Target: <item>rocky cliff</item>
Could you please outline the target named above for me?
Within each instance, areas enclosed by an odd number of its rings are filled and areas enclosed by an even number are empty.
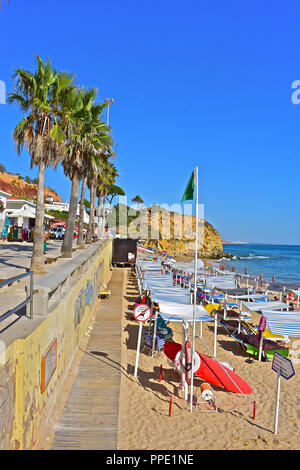
[[[37,196],[37,185],[32,183],[27,183],[20,175],[0,172],[0,189],[10,194],[9,199],[16,199],[35,200]],[[60,196],[53,190],[51,188],[45,187],[45,198],[52,197],[54,201],[62,202]]]
[[[172,212],[159,208],[156,212],[152,210],[142,211],[139,217],[132,222],[128,228],[129,233],[134,233],[134,230],[141,229],[141,237],[144,241],[145,246],[153,247],[161,251],[165,250],[171,255],[188,255],[193,253],[195,249],[195,239],[196,219],[192,216],[184,216],[178,213]],[[223,249],[220,236],[216,229],[208,222],[203,220],[199,220],[198,231],[198,244],[199,256],[205,258],[218,258],[223,256]],[[145,227],[147,227],[147,233],[145,233]]]

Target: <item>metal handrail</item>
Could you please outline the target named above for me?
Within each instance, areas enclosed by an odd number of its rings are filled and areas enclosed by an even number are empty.
[[[0,288],[6,285],[8,285],[25,277],[30,276],[30,292],[29,297],[27,297],[25,301],[24,301],[16,307],[15,307],[4,314],[0,316],[0,322],[1,322],[11,315],[18,312],[20,310],[29,303],[30,303],[30,319],[34,318],[33,317],[33,293],[34,295],[33,286],[33,278],[34,272],[30,271],[14,277],[12,277],[4,281],[0,282]]]

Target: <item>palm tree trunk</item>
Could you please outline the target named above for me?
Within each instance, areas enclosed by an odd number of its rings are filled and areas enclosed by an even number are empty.
[[[86,238],[86,242],[87,244],[91,244],[92,242],[93,233],[94,217],[94,205],[95,199],[94,195],[95,191],[95,187],[92,183],[90,190],[90,214],[88,230]]]
[[[101,190],[98,197],[98,201],[97,216],[98,220],[97,235],[99,239],[101,237],[102,217],[102,191]]]
[[[93,203],[94,209],[92,221],[92,237],[94,237],[95,233],[95,216],[96,200],[96,188],[94,188],[92,196],[93,198]]]
[[[84,202],[86,186],[87,182],[87,178],[85,177],[82,182],[81,196],[80,203],[79,217],[78,234],[77,244],[80,249],[83,249],[85,244],[84,243],[83,229],[84,227]]]
[[[72,258],[72,252],[74,232],[74,228],[76,219],[76,215],[78,202],[78,196],[79,192],[80,180],[76,174],[72,180],[72,185],[68,217],[66,230],[62,245],[61,252],[61,258]]]
[[[107,192],[105,189],[103,196],[103,221],[102,238],[103,238],[105,231],[105,223],[106,225],[105,216],[106,202],[107,196]]]
[[[44,186],[45,168],[45,164],[42,160],[39,165],[37,197],[36,214],[34,231],[33,254],[31,261],[30,271],[31,270],[38,274],[42,274],[46,273],[45,267],[44,252]]]

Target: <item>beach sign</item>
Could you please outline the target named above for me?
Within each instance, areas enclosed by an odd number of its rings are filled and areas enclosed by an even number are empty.
[[[138,366],[140,349],[143,324],[143,323],[150,319],[151,315],[151,310],[149,306],[145,304],[138,304],[135,308],[133,312],[134,317],[139,323],[139,329],[137,346],[136,359],[134,374],[134,377],[138,376],[137,375]]]
[[[145,304],[140,304],[136,306],[133,312],[133,314],[136,320],[140,322],[143,322],[148,321],[151,315],[151,310],[149,306]]]
[[[277,374],[277,385],[276,404],[275,411],[274,428],[274,432],[277,436],[278,432],[278,423],[279,411],[280,389],[280,382],[281,376],[288,380],[295,375],[294,367],[291,360],[276,352],[274,354],[272,364],[272,368]]]
[[[272,364],[272,369],[283,377],[287,380],[289,380],[295,373],[293,365],[290,359],[287,358],[280,354],[281,353],[274,352],[274,354]]]

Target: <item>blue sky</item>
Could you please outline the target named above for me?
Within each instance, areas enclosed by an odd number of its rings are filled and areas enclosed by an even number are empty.
[[[292,81],[300,79],[299,22],[299,1],[253,0],[249,1],[155,0],[88,0],[84,2],[77,0],[10,0],[9,6],[4,2],[0,17],[0,79],[6,83],[8,93],[12,87],[11,75],[15,67],[35,69],[34,55],[38,53],[44,59],[49,57],[56,69],[75,73],[78,84],[98,88],[100,101],[112,96],[116,102],[110,107],[110,119],[117,148],[116,165],[120,174],[117,182],[126,192],[129,204],[136,194],[141,195],[148,207],[153,203],[172,205],[179,202],[194,166],[199,166],[199,202],[205,204],[205,218],[216,227],[223,239],[275,243],[300,244],[299,191],[300,159],[300,106],[292,103]],[[13,129],[21,117],[15,106],[0,105],[0,161],[10,171],[35,177],[38,169],[30,170],[28,155],[24,152],[20,157],[16,154],[12,138]],[[46,183],[57,191],[63,200],[69,200],[70,186],[60,166],[57,171],[47,170]]]

